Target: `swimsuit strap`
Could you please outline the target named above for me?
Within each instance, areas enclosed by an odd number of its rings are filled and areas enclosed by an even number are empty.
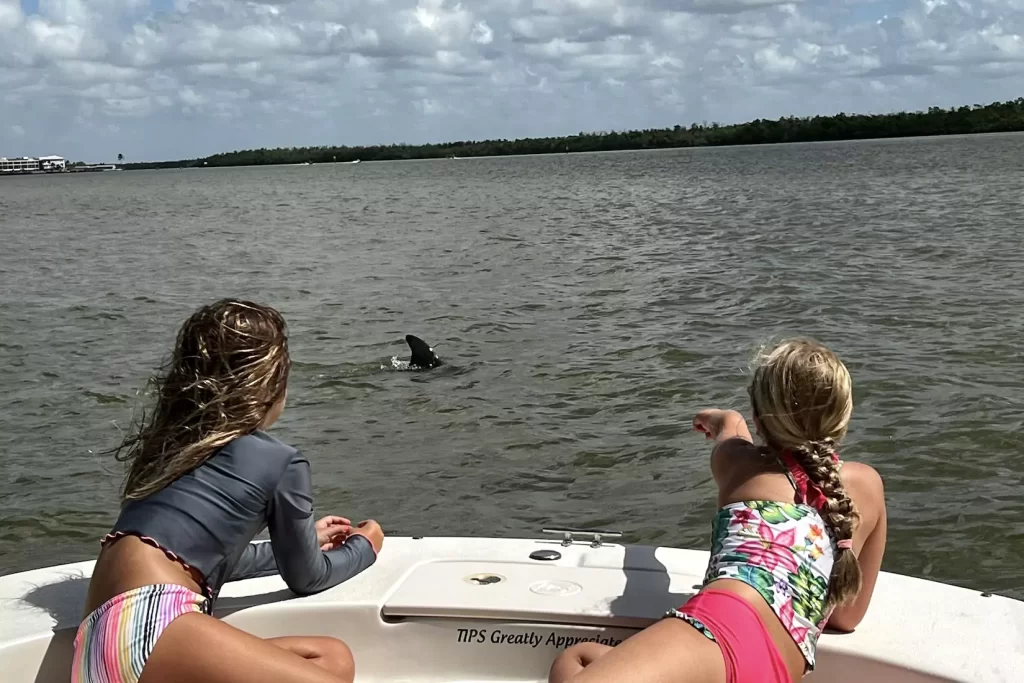
[[[800,492],[800,488],[797,483],[792,473],[788,467],[786,467],[784,473],[785,475],[797,493],[800,499],[795,502],[801,503],[804,502],[802,494]]]
[[[788,469],[786,473],[800,498],[797,502],[805,503],[811,505],[823,514],[827,511],[828,499],[820,488],[810,480],[805,469],[797,462],[790,450],[784,450],[779,453],[783,464]],[[837,457],[833,452],[832,458],[837,461]]]

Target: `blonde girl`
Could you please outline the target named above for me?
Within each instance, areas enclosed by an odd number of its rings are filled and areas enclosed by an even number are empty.
[[[865,464],[841,461],[837,449],[847,430],[853,407],[850,373],[836,355],[823,345],[800,339],[785,341],[760,358],[749,387],[753,421],[762,444],[755,445],[742,415],[734,411],[703,409],[693,420],[694,428],[715,442],[710,465],[718,490],[718,511],[713,521],[710,557],[702,590],[663,619],[614,648],[588,643],[572,647],[556,660],[550,674],[551,683],[613,683],[792,683],[814,669],[818,637],[825,626],[845,631],[855,629],[868,608],[884,552],[886,537],[886,514],[883,486],[877,471]]]

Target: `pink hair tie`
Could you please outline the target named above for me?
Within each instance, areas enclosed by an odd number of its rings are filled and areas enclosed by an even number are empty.
[[[837,542],[837,549],[853,549],[853,543],[852,539],[844,539]]]

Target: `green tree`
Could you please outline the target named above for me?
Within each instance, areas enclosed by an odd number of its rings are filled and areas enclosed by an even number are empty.
[[[926,111],[867,115],[842,113],[832,116],[796,117],[790,116],[772,120],[759,119],[741,124],[693,123],[689,126],[677,125],[668,128],[624,131],[581,132],[575,135],[544,138],[475,140],[419,145],[395,144],[354,147],[339,146],[246,150],[217,154],[203,159],[127,164],[131,168],[174,168],[198,166],[228,166],[339,162],[396,160],[620,150],[844,140],[939,135],[1024,131],[1024,97],[1011,101],[946,109],[931,107]]]

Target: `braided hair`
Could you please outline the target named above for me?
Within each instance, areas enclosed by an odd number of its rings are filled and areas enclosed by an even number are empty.
[[[819,343],[803,339],[787,340],[760,356],[749,389],[754,416],[768,452],[779,458],[790,457],[807,476],[808,483],[821,493],[819,512],[837,546],[830,582],[827,602],[829,607],[844,603],[855,597],[861,588],[861,572],[851,539],[860,517],[841,480],[836,444],[845,436],[852,411],[852,383],[848,370],[833,352]]]

